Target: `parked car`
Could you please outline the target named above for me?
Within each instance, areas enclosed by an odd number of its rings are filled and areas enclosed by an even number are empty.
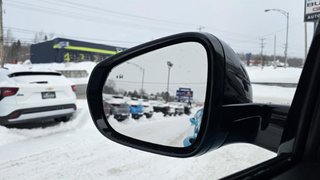
[[[191,128],[190,135],[184,139],[183,143],[185,148],[186,147],[189,146],[193,144],[197,138],[200,128],[203,111],[203,108],[201,108],[195,113],[194,117],[190,118],[189,120],[191,124]]]
[[[144,108],[141,101],[140,103],[138,100],[138,98],[131,98],[131,100],[129,102],[130,106],[130,110],[131,116],[132,118],[137,120],[144,115]]]
[[[171,102],[170,101],[169,106],[174,109],[174,114],[172,115],[183,115],[184,113],[184,104],[179,102]]]
[[[112,114],[114,118],[119,121],[122,121],[126,119],[130,116],[130,107],[127,103],[123,96],[115,95],[108,95],[104,94],[103,99],[104,97],[104,112],[106,115],[106,117],[108,117]],[[109,114],[108,112],[109,110]]]
[[[158,105],[157,108],[158,112],[162,112],[164,116],[171,116],[175,114],[175,108],[174,106],[169,104],[170,103],[163,103],[165,104]]]
[[[58,122],[63,121],[68,121],[72,115],[76,110],[76,94],[75,96],[76,86],[58,72],[50,71],[37,71],[33,70],[25,71],[12,71],[5,69],[0,69],[0,125],[12,125],[16,124],[37,122],[46,121],[50,119],[53,119]]]
[[[153,108],[150,103],[149,101],[144,99],[143,101],[142,99],[143,110],[144,114],[146,117],[147,118],[151,118],[153,115]]]
[[[153,100],[151,101],[150,102],[150,103],[153,107],[153,111],[157,113],[158,112],[162,112],[163,107],[163,103],[164,104],[166,103],[163,101]]]

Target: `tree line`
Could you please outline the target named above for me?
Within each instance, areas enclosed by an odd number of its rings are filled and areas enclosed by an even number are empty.
[[[117,89],[116,87],[116,83],[112,80],[108,80],[104,87],[103,88],[103,93],[108,94],[123,95],[123,96],[139,98],[150,100],[167,100],[167,96],[168,97],[168,101],[170,101],[170,102],[175,100],[175,96],[171,95],[167,92],[163,91],[164,92],[150,93],[150,94],[148,93],[144,90],[138,90],[128,91],[121,89]]]

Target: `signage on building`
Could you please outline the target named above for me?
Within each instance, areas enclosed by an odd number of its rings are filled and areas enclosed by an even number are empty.
[[[314,21],[318,21],[318,20],[320,17],[320,0],[305,0],[305,10],[304,21],[307,22]]]

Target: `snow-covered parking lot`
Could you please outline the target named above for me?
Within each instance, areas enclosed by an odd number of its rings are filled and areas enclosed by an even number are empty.
[[[183,159],[167,157],[144,152],[126,147],[113,142],[103,137],[94,126],[91,119],[86,102],[86,100],[77,100],[77,105],[78,109],[71,121],[43,128],[21,129],[0,127],[0,179],[93,179],[206,179],[217,179],[271,158],[275,156],[276,154],[252,145],[246,144],[235,144],[226,146],[217,150],[198,157]],[[284,104],[290,104],[296,88],[288,88],[272,86],[257,85],[253,85],[254,102],[270,102]],[[144,119],[138,122],[132,119],[126,120],[137,126],[141,127],[156,119]],[[252,80],[259,80],[259,74],[252,71],[261,71],[261,69],[248,70]]]

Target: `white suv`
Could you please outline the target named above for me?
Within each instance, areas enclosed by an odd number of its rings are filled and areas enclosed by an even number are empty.
[[[50,71],[20,71],[12,72],[6,69],[0,69],[0,125],[6,125],[30,122],[42,121],[45,119],[53,119],[56,121],[67,121],[76,110],[76,94],[75,96],[76,86],[58,72]]]

